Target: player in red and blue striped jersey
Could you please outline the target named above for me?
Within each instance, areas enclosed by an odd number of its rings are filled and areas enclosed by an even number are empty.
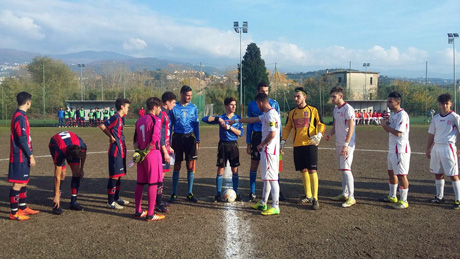
[[[59,215],[63,213],[60,203],[61,190],[66,174],[66,168],[65,161],[67,160],[72,172],[71,189],[72,194],[71,196],[70,209],[80,211],[84,209],[77,202],[77,197],[80,185],[80,180],[84,175],[84,166],[86,158],[86,153],[87,147],[81,138],[74,133],[69,131],[65,131],[56,134],[50,139],[49,148],[55,166],[54,197],[53,213]]]
[[[30,176],[30,167],[34,167],[36,163],[33,155],[29,123],[25,112],[31,108],[31,100],[32,96],[26,92],[22,92],[17,95],[18,108],[14,114],[11,123],[10,148],[10,152],[8,180],[13,185],[10,191],[10,209],[11,207],[10,219],[22,221],[30,218],[26,215],[33,215],[39,213],[39,211],[33,210],[26,205],[27,191],[27,186]]]
[[[126,174],[126,149],[125,138],[123,134],[124,118],[128,113],[130,104],[129,100],[122,98],[118,98],[115,103],[117,113],[108,120],[101,124],[100,128],[109,138],[110,144],[108,157],[109,159],[109,178],[107,187],[108,191],[108,207],[114,209],[123,209],[123,205],[130,203],[120,198],[121,177]]]

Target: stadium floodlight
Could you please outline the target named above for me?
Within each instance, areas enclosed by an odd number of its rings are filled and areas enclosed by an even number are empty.
[[[454,111],[457,112],[457,104],[456,106],[457,100],[457,94],[458,90],[456,86],[456,77],[455,58],[455,38],[458,38],[460,34],[456,33],[447,33],[448,35],[448,44],[452,44],[453,46],[453,81],[454,99]]]
[[[80,80],[81,96],[81,100],[85,99],[84,98],[84,94],[82,84],[82,70],[85,66],[85,64],[80,64],[76,65],[80,68]]]
[[[243,25],[244,26],[240,27],[238,21],[234,21],[234,29],[236,33],[239,33],[240,37],[240,67],[239,65],[240,73],[240,108],[241,116],[243,116],[243,99],[242,80],[242,57],[241,34],[243,33],[247,33],[248,31],[248,23],[247,21],[243,21]]]

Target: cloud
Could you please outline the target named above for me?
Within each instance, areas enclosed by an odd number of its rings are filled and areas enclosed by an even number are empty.
[[[128,50],[141,50],[147,47],[147,43],[145,41],[138,38],[134,39],[133,38],[126,41],[122,44],[123,48],[123,49]]]
[[[30,17],[17,15],[10,10],[3,10],[0,15],[0,30],[4,36],[8,36],[14,34],[26,38],[33,40],[41,40],[45,38],[45,35],[41,31],[41,27],[35,23],[34,19]]]

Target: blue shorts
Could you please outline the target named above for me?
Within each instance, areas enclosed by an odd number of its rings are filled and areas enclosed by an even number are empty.
[[[25,162],[17,162],[9,163],[8,182],[15,183],[27,183],[29,182],[30,174],[30,168],[28,159],[24,159]]]

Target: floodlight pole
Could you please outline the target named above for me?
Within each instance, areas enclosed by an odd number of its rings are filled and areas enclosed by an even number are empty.
[[[43,119],[45,123],[46,118],[45,109],[46,106],[45,105],[46,98],[45,97],[45,64],[43,61],[42,72],[43,89]]]
[[[78,67],[80,67],[80,80],[81,96],[81,100],[83,100],[84,99],[84,95],[82,83],[82,70],[85,66],[85,64],[78,64]]]
[[[235,21],[234,24],[234,29],[236,33],[239,33],[240,39],[240,63],[239,67],[240,71],[240,108],[242,118],[243,116],[243,105],[244,107],[243,100],[243,94],[242,71],[242,33],[247,33],[248,24],[247,21],[243,22],[243,26],[240,27],[237,21]]]
[[[365,68],[365,78],[363,90],[363,100],[366,100],[367,94],[366,95],[367,89],[366,85],[367,83],[367,69],[370,65],[370,63],[363,63],[363,67]]]

